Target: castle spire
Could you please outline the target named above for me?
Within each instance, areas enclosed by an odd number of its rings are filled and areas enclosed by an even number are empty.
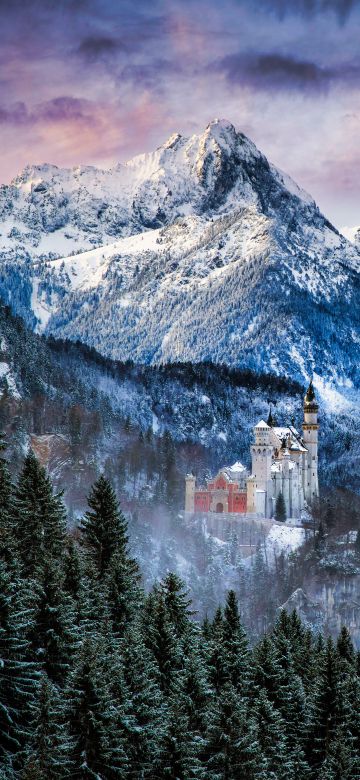
[[[274,419],[272,414],[272,410],[271,403],[269,407],[269,412],[267,420],[267,424],[269,427],[273,427],[274,425]]]
[[[311,379],[304,398],[304,411],[308,411],[308,412],[312,411],[317,412],[318,410],[318,405],[316,399],[315,392],[312,379]]]

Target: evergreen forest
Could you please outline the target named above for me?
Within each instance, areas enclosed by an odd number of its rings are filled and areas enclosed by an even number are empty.
[[[233,590],[228,591],[225,603],[201,623],[192,606],[191,595],[177,575],[169,571],[145,593],[138,565],[129,552],[126,521],[109,480],[101,475],[90,490],[87,509],[76,531],[69,533],[62,495],[55,492],[47,474],[31,450],[27,453],[16,483],[12,482],[2,442],[0,465],[0,774],[1,780],[272,780],[358,780],[360,776],[360,657],[345,627],[336,640],[311,633],[294,612],[279,611],[274,626],[254,643],[249,641],[241,619],[241,607]]]

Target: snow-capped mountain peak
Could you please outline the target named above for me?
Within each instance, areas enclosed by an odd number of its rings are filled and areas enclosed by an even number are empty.
[[[175,133],[159,148],[106,171],[87,165],[65,170],[52,165],[28,166],[10,185],[0,188],[0,253],[3,259],[0,289],[4,299],[36,329],[84,341],[113,357],[148,362],[207,359],[305,378],[313,374],[339,385],[350,386],[358,381],[359,311],[356,294],[360,257],[355,245],[347,241],[320,212],[313,199],[287,175],[272,165],[250,140],[226,120],[212,120],[201,134],[188,137]]]

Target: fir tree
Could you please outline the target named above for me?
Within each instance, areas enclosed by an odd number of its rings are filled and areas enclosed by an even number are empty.
[[[11,507],[12,487],[11,479],[7,461],[4,457],[4,453],[6,449],[6,445],[4,440],[4,436],[0,433],[0,555],[9,563],[14,554],[14,537],[10,511]]]
[[[265,768],[265,764],[260,751],[256,735],[256,727],[244,704],[231,684],[226,684],[222,690],[212,712],[209,717],[209,723],[207,743],[208,759],[206,763],[206,780],[249,780],[255,780],[260,779]]]
[[[207,644],[207,663],[209,679],[211,685],[216,693],[219,694],[228,679],[226,661],[223,646],[224,622],[222,610],[218,608],[215,614],[211,628],[210,639]]]
[[[184,637],[191,629],[191,624],[190,619],[195,613],[190,609],[191,601],[188,590],[179,576],[174,573],[168,573],[161,584],[161,589],[168,618],[172,625],[176,635],[179,639]]]
[[[111,559],[115,553],[124,559],[128,557],[128,547],[127,524],[125,518],[120,510],[114,491],[109,481],[102,474],[92,488],[88,498],[89,508],[80,526],[83,536],[83,543],[91,561],[95,566],[99,576],[103,577],[109,566]]]
[[[339,704],[339,660],[332,639],[329,638],[324,649],[318,659],[318,675],[312,708],[311,762],[314,769],[319,773],[328,755],[331,742],[338,726]]]
[[[10,574],[5,563],[0,558],[0,717],[0,763],[5,771],[6,766],[12,765],[14,756],[18,755],[23,746],[27,733],[31,706],[36,692],[36,683],[37,671],[36,666],[29,658],[27,632],[32,618],[21,599],[22,587],[20,580],[14,577],[14,570]]]
[[[124,637],[122,654],[123,658],[125,680],[129,693],[129,713],[128,720],[131,724],[128,728],[128,746],[130,765],[128,777],[134,780],[143,780],[154,777],[154,768],[158,762],[160,753],[160,743],[164,735],[166,712],[164,698],[160,690],[159,673],[151,653],[145,645],[140,626],[135,623],[129,629]]]
[[[36,703],[33,707],[34,711],[31,724],[31,738],[26,750],[25,765],[21,777],[25,779],[35,777],[39,780],[62,780],[71,776],[71,765],[70,761],[71,745],[67,732],[65,721],[65,714],[63,703],[56,687],[52,685],[47,676],[43,675]]]
[[[280,492],[277,497],[275,507],[275,517],[276,521],[281,522],[285,522],[286,520],[286,508],[284,499],[283,494],[284,493]]]
[[[336,648],[341,661],[346,663],[353,667],[355,666],[355,653],[354,648],[349,631],[344,625],[341,630],[340,634],[337,640]]]
[[[70,679],[67,692],[69,733],[72,743],[71,757],[73,777],[83,780],[112,780],[116,778],[125,779],[128,764],[126,756],[119,741],[117,746],[113,746],[111,737],[112,719],[115,712],[98,655],[99,648],[87,641],[82,648]]]
[[[76,603],[79,600],[81,592],[82,580],[82,566],[80,556],[73,539],[70,536],[67,541],[67,554],[64,563],[64,589]]]
[[[164,598],[162,592],[157,592],[154,597],[154,609],[152,603],[153,614],[148,614],[148,619],[150,616],[150,624],[146,639],[148,647],[152,652],[156,662],[159,672],[159,681],[161,690],[167,695],[169,693],[171,684],[175,675],[177,675],[181,667],[182,654],[173,625],[169,620]]]
[[[75,632],[70,600],[64,592],[62,577],[58,565],[50,560],[45,563],[42,578],[35,586],[35,602],[31,635],[31,644],[34,656],[47,675],[50,681],[59,685],[63,685],[71,665],[71,656],[74,648]]]
[[[165,733],[160,746],[160,754],[155,776],[167,780],[206,780],[207,776],[204,772],[198,755],[200,746],[189,728],[188,720],[182,705],[182,690],[177,684],[172,690],[169,698]]]
[[[25,459],[18,483],[15,489],[13,507],[13,515],[17,542],[25,576],[37,576],[42,569],[44,562],[51,557],[59,559],[63,556],[66,527],[66,513],[60,494],[54,494],[50,480],[44,468],[40,464],[31,450]]]
[[[236,689],[243,694],[247,691],[250,669],[250,659],[246,634],[241,624],[239,614],[237,598],[235,593],[232,589],[228,594],[224,612],[223,635],[223,646],[225,657],[226,674],[229,680]]]
[[[142,600],[141,590],[139,586],[139,574],[136,562],[122,553],[116,551],[113,555],[109,563],[105,579],[105,589],[108,608],[113,630],[118,636],[122,636],[126,627],[134,617],[139,606]]]
[[[290,780],[294,774],[294,768],[291,759],[289,758],[286,739],[286,723],[274,706],[270,702],[264,689],[260,689],[253,705],[253,710],[256,727],[257,737],[261,754],[266,763],[266,780]]]
[[[265,689],[270,702],[276,705],[278,702],[278,693],[280,684],[282,677],[282,672],[276,650],[273,643],[269,637],[265,636],[257,646],[254,653],[254,665],[253,682],[258,689]]]

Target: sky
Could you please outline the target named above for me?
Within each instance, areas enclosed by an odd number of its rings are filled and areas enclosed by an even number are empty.
[[[62,166],[94,164],[106,167],[159,146],[175,131],[187,135],[202,131],[214,117],[227,119],[252,139],[266,156],[312,194],[325,214],[339,227],[360,225],[360,0],[0,0],[0,182],[8,182],[28,164],[49,162]]]

